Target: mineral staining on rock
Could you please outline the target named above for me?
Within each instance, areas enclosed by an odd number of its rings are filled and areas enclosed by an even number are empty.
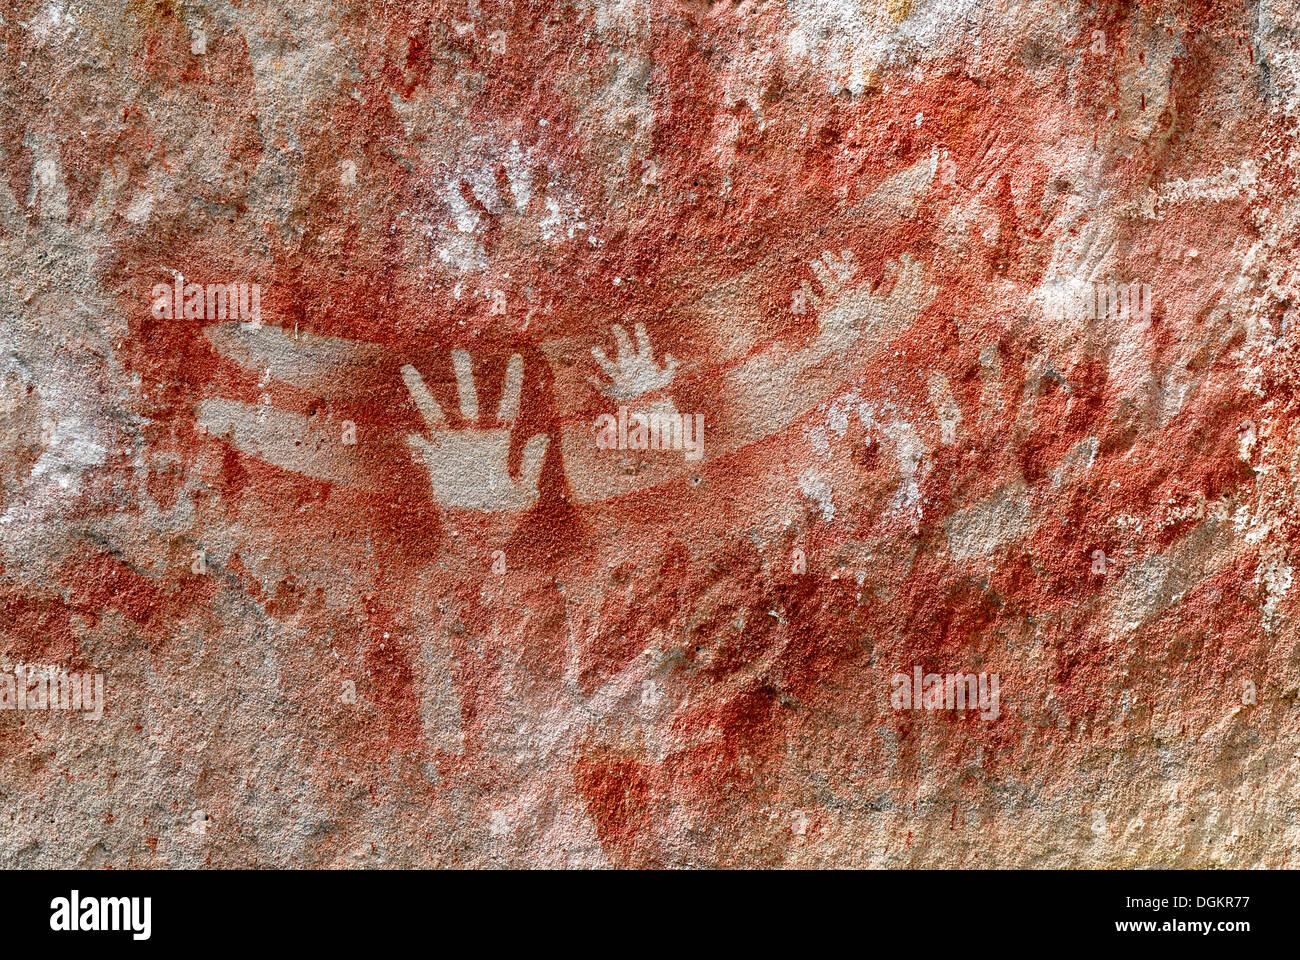
[[[0,677],[0,785],[8,801],[0,864],[11,866],[1295,866],[1298,767],[1294,574],[1300,441],[1296,405],[1298,29],[1290,8],[919,2],[697,4],[668,2],[106,3],[17,2],[0,23],[5,141],[0,197]],[[66,677],[93,678],[95,710],[63,702]]]

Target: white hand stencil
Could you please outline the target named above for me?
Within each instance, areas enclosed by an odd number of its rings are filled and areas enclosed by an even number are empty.
[[[617,400],[632,400],[642,395],[665,387],[673,381],[678,361],[671,354],[665,354],[663,369],[656,364],[644,323],[638,323],[634,327],[637,344],[635,352],[625,329],[621,325],[613,324],[612,329],[617,347],[617,360],[612,363],[600,347],[592,347],[592,356],[612,382],[601,389],[608,396]]]
[[[402,367],[402,376],[427,426],[429,435],[410,434],[407,441],[427,466],[436,499],[446,508],[492,512],[530,509],[539,496],[538,483],[550,438],[541,432],[528,439],[522,455],[519,479],[512,478],[507,470],[512,426],[518,415],[523,373],[523,359],[516,353],[509,360],[504,387],[497,412],[498,427],[450,430],[440,406],[430,393],[419,373],[409,364]],[[457,382],[461,414],[467,422],[478,419],[478,402],[468,352],[453,351],[452,356]]]

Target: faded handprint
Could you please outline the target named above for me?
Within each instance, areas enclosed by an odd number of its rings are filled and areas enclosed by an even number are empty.
[[[539,497],[538,482],[550,439],[544,432],[529,438],[522,453],[519,480],[510,477],[508,468],[511,428],[518,415],[524,365],[520,355],[514,354],[510,358],[496,418],[502,427],[449,430],[442,409],[412,365],[403,365],[401,372],[408,389],[429,430],[429,435],[408,434],[408,444],[423,460],[429,472],[434,494],[441,504],[450,509],[494,512],[527,510]],[[452,356],[462,417],[468,422],[478,419],[478,401],[468,352],[452,351]]]
[[[887,272],[894,274],[894,283],[882,282],[874,295],[868,284],[852,285],[858,273],[858,266],[852,252],[846,249],[839,256],[828,251],[810,264],[821,286],[820,295],[806,279],[801,284],[805,298],[816,309],[821,336],[837,340],[868,334],[892,323],[910,322],[930,300],[934,293],[924,285],[922,265],[906,253]],[[888,295],[879,293],[888,287]]]
[[[592,347],[591,354],[612,383],[602,387],[602,392],[616,400],[632,400],[642,395],[668,386],[673,381],[678,361],[670,354],[664,354],[662,368],[656,364],[645,326],[639,322],[634,327],[637,345],[634,349],[625,329],[620,324],[613,324],[612,329],[617,347],[617,361],[611,362],[599,346]]]
[[[838,257],[833,251],[825,251],[821,258],[812,260],[810,265],[822,287],[823,295],[818,295],[807,280],[801,281],[801,287],[808,302],[819,310],[823,302],[823,296],[827,299],[833,299],[838,295],[857,272],[856,260],[851,250],[844,249]]]
[[[125,168],[110,165],[103,171],[95,198],[80,211],[74,211],[56,137],[28,132],[22,142],[33,158],[31,185],[25,204],[15,197],[7,183],[0,183],[0,256],[6,264],[6,282],[0,289],[0,311],[4,316],[4,361],[0,368],[0,386],[9,397],[0,398],[0,457],[5,491],[16,494],[22,484],[52,482],[59,491],[77,485],[86,472],[104,463],[106,452],[119,442],[129,417],[110,397],[121,396],[116,384],[130,382],[118,359],[120,339],[127,336],[126,320],[98,283],[100,254],[111,242],[116,210],[126,190]],[[59,389],[58,384],[79,384],[78,389]]]

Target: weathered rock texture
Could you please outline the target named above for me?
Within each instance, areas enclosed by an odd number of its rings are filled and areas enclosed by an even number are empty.
[[[0,866],[1300,866],[1300,681],[1294,579],[1300,440],[1297,400],[1299,12],[1289,3],[902,0],[441,2],[42,0],[0,10],[0,536],[0,666],[16,679],[0,713]],[[997,676],[997,708],[903,709],[899,694],[914,672]],[[32,708],[31,667],[104,679],[103,714]],[[637,412],[693,430],[683,449],[637,451]]]

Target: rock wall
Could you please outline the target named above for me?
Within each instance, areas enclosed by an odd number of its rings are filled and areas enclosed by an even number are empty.
[[[1293,587],[1300,453],[1297,401],[1299,15],[1288,3],[909,0],[228,2],[10,0],[0,14],[0,859],[2,867],[466,866],[1241,867],[1300,866],[1300,678]]]

